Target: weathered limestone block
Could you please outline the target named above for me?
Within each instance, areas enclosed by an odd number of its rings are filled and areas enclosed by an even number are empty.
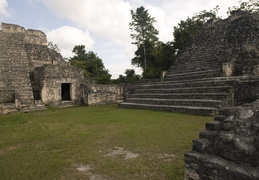
[[[235,179],[244,180],[259,179],[259,105],[259,100],[252,103],[237,107],[221,108],[219,116],[215,117],[215,121],[206,124],[206,130],[200,133],[200,138],[193,141],[193,151],[185,154],[185,161],[186,165],[185,180],[229,180]]]
[[[90,84],[87,91],[88,99],[87,105],[98,105],[110,103],[115,103],[119,98],[119,96],[122,96],[123,90],[123,86],[117,85],[106,85],[94,84]]]
[[[25,36],[25,43],[30,43],[34,44],[47,45],[47,38],[44,32],[37,30],[33,30],[31,29],[27,30],[23,27],[18,25],[12,24],[10,24],[2,23],[1,26],[2,31],[5,33],[23,33]]]
[[[185,157],[186,166],[184,179],[187,180],[255,180],[259,179],[259,173],[258,168],[254,167],[250,167],[233,163],[221,158],[215,156],[203,154],[198,153],[194,151],[191,152],[186,154]]]
[[[26,32],[25,28],[21,26],[12,24],[2,23],[1,26],[2,31],[8,33],[21,33]]]
[[[69,66],[69,63],[65,62],[61,54],[47,47],[47,40],[46,36],[42,31],[26,29],[20,26],[11,24],[2,23],[0,33],[0,81],[0,106],[1,104],[0,114],[22,111],[30,111],[44,108],[42,102],[46,104],[61,106],[68,105],[80,105],[83,99],[81,86],[89,84],[83,75],[81,69],[75,67]]]
[[[37,30],[32,30],[30,29],[26,31],[25,41],[26,43],[37,44],[43,45],[47,46],[47,38],[44,32]]]
[[[55,105],[55,106],[62,105],[62,101],[70,101],[72,105],[73,104],[77,104],[80,105],[81,103],[81,98],[80,85],[85,84],[86,80],[81,69],[76,67],[71,66],[51,65],[44,65],[41,69],[39,73],[40,80],[39,84],[41,92],[41,97],[44,104]],[[66,93],[70,94],[66,97],[61,97],[66,95],[62,93]],[[61,85],[65,83],[65,87]],[[66,88],[63,90],[61,88]]]

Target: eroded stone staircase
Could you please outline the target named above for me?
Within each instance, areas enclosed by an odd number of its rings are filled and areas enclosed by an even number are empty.
[[[235,12],[227,19],[219,21],[209,21],[190,41],[186,48],[176,60],[171,68],[161,82],[146,83],[130,85],[126,88],[124,102],[119,104],[119,107],[124,108],[149,109],[204,115],[213,115],[217,114],[220,107],[235,106],[254,101],[258,96],[259,89],[258,72],[258,27],[256,17],[249,14],[238,14],[241,12]],[[254,54],[251,56],[251,48],[254,49]]]
[[[234,90],[234,80],[225,78],[205,77],[201,77],[203,75],[195,72],[193,73],[189,73],[190,77],[189,79],[184,72],[182,77],[179,73],[175,76],[170,74],[165,77],[165,81],[148,84],[142,84],[136,89],[130,92],[127,99],[122,103],[118,106],[124,108],[145,109],[149,109],[166,111],[177,112],[192,114],[209,115],[213,115],[217,114],[219,108],[224,106],[228,106],[232,105],[232,98]]]
[[[215,115],[218,113],[218,109],[224,106],[233,106],[234,86],[235,82],[232,78],[222,77],[222,69],[219,64],[210,62],[210,60],[206,61],[206,64],[201,61],[192,59],[190,60],[180,61],[173,66],[167,73],[163,80],[164,81],[145,84],[146,83],[141,84],[136,88],[129,88],[127,97],[124,102],[119,104],[119,107],[123,108],[144,109],[148,109],[192,114],[207,115]]]

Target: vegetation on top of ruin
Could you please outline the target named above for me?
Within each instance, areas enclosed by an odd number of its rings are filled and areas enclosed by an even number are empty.
[[[246,1],[240,1],[240,3],[239,7],[237,6],[236,6],[229,8],[229,11],[227,12],[230,16],[231,12],[238,10],[245,11],[250,13],[254,13],[258,14],[259,12],[259,1],[257,0],[250,0]]]
[[[74,47],[72,51],[74,54],[74,56],[69,59],[69,63],[70,62],[72,66],[80,67],[83,70],[85,77],[90,78],[94,78],[97,84],[109,84],[111,76],[108,71],[105,67],[103,63],[101,58],[99,58],[97,54],[92,51],[86,52],[85,47],[84,45],[78,45]]]
[[[132,44],[136,45],[137,49],[135,52],[135,56],[131,60],[131,65],[139,67],[143,70],[142,76],[138,76],[129,69],[125,70],[125,75],[120,75],[116,80],[111,80],[108,71],[104,66],[101,59],[97,55],[96,53],[90,52],[87,56],[87,52],[81,54],[86,57],[92,53],[93,61],[85,60],[79,62],[79,54],[69,59],[72,65],[82,67],[86,76],[87,77],[96,78],[98,83],[103,83],[107,84],[114,83],[130,83],[139,80],[139,78],[148,79],[160,78],[163,71],[167,71],[173,64],[175,60],[185,49],[191,40],[210,19],[222,19],[218,16],[219,6],[217,6],[213,9],[209,11],[205,10],[202,11],[193,15],[193,17],[189,17],[185,20],[181,20],[174,28],[172,33],[173,35],[173,41],[161,42],[158,37],[159,31],[154,26],[156,19],[149,14],[148,10],[142,6],[137,8],[135,12],[132,10],[130,11],[132,19],[129,25],[131,32],[130,36],[132,39]],[[230,7],[228,13],[238,10],[245,11],[251,13],[259,13],[259,4],[257,0],[249,0],[247,1],[240,1],[240,7]],[[52,48],[56,48],[52,46]]]
[[[59,45],[52,43],[54,42],[48,42],[48,45],[47,43],[48,48],[53,50],[59,53],[61,52],[61,49],[57,46]]]

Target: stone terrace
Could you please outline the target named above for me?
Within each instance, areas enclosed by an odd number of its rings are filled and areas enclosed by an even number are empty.
[[[233,106],[253,101],[257,98],[258,70],[258,58],[259,54],[258,47],[258,15],[252,15],[241,12],[235,12],[227,19],[214,22],[208,22],[198,35],[194,38],[185,51],[176,61],[166,75],[162,82],[142,83],[126,87],[126,100],[118,106],[124,108],[145,109],[149,109],[176,112],[205,115],[216,115],[220,107]]]

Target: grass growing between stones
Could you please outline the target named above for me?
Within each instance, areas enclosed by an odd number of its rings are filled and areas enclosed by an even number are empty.
[[[184,172],[184,163],[183,159],[184,153],[191,150],[192,140],[198,137],[199,132],[204,129],[206,122],[214,120],[212,117],[197,116],[172,113],[141,110],[120,109],[115,105],[106,105],[94,107],[75,107],[59,109],[52,109],[40,112],[33,112],[26,114],[20,114],[0,115],[0,174],[2,180],[10,180],[15,179],[24,180],[47,179],[75,179],[108,180],[144,180],[142,179],[155,180],[169,179],[176,180],[182,180]]]

